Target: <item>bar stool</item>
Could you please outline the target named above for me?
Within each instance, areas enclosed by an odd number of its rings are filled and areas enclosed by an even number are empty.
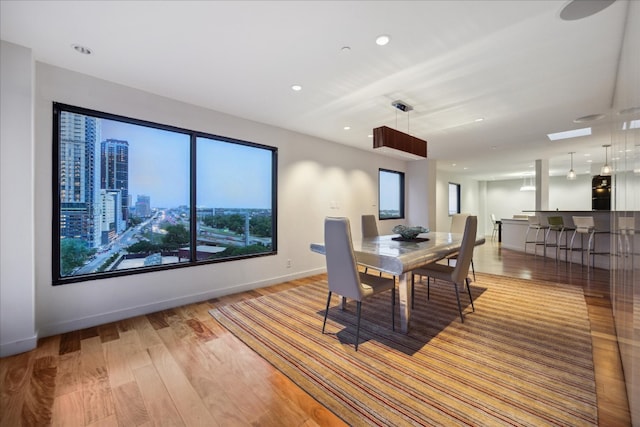
[[[572,217],[575,227],[575,229],[570,242],[570,251],[578,250],[581,251],[581,265],[584,265],[584,253],[587,252],[587,267],[589,267],[589,256],[593,256],[593,263],[595,263],[595,255],[604,254],[609,254],[607,253],[603,253],[595,252],[595,237],[596,233],[606,233],[606,231],[602,231],[596,230],[593,216],[574,216]],[[580,234],[580,238],[581,244],[580,248],[574,248],[574,241],[577,234]],[[588,236],[587,246],[585,248],[583,237]]]
[[[554,248],[555,246],[556,252],[556,256],[555,254],[556,261],[560,259],[559,256],[559,252],[562,250],[567,251],[569,247],[568,242],[568,234],[564,231],[569,231],[574,229],[565,227],[562,216],[551,216],[547,218],[549,226],[546,232],[545,239],[544,238],[545,251],[546,253],[546,248]],[[555,232],[555,240],[552,242],[549,241],[549,236],[552,231]],[[565,235],[565,241],[562,245],[562,238],[563,232]],[[568,256],[565,256],[565,260],[567,260]]]
[[[534,255],[537,255],[537,245],[541,245],[544,249],[543,253],[546,257],[546,248],[544,238],[541,242],[538,237],[541,230],[545,230],[550,227],[547,225],[542,225],[538,217],[536,216],[528,216],[528,226],[525,235],[524,253],[528,252],[527,251],[527,244],[534,244]],[[534,240],[529,240],[529,234],[532,230],[536,231]],[[543,238],[545,235],[545,231],[543,231]]]

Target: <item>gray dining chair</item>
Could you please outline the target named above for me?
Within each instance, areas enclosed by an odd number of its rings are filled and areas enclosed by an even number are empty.
[[[379,236],[379,232],[377,226],[375,215],[362,215],[361,219],[362,233],[363,238],[371,237],[375,237]],[[364,272],[367,273],[369,268],[365,267]],[[379,275],[382,275],[381,271]]]
[[[467,213],[453,214],[452,216],[450,228],[450,233],[462,234],[464,231],[467,217],[471,215]],[[454,260],[457,262],[458,253],[447,256],[447,264],[450,264],[450,260]],[[471,268],[474,280],[476,280],[475,269],[473,263],[473,258],[471,258]]]
[[[394,309],[395,305],[395,280],[359,272],[353,248],[349,219],[341,217],[326,217],[325,223],[324,239],[329,291],[322,330],[324,334],[332,293],[336,293],[344,298],[350,298],[357,301],[357,324],[355,346],[355,352],[358,348],[361,313],[361,304],[363,300],[378,293],[391,290],[391,300],[392,327],[395,331]]]
[[[467,216],[461,246],[455,266],[444,265],[434,262],[412,271],[411,279],[412,290],[414,285],[415,275],[427,276],[427,283],[428,289],[427,297],[429,300],[430,294],[430,278],[439,279],[453,283],[456,295],[461,321],[464,322],[458,287],[466,285],[472,308],[475,311],[468,278],[468,272],[475,244],[477,229],[477,216]]]
[[[364,238],[371,237],[375,237],[379,236],[379,233],[375,217],[375,215],[362,215],[362,237]]]

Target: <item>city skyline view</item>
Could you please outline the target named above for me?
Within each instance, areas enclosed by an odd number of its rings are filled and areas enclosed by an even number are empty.
[[[58,278],[116,271],[179,263],[189,264],[210,259],[235,258],[274,251],[273,184],[275,180],[275,149],[225,138],[201,135],[194,131],[178,130],[163,126],[102,117],[77,107],[63,107],[56,113],[58,128],[57,138],[59,208],[56,227],[60,243],[54,266]],[[192,218],[196,221],[196,228],[191,227]],[[196,198],[192,205],[191,194]]]
[[[129,193],[134,204],[137,195],[150,196],[152,208],[167,208],[189,205],[189,180],[190,136],[186,134],[106,119],[99,119],[101,123],[101,140],[113,139],[127,141],[129,145]],[[196,144],[198,156],[197,206],[228,208],[271,209],[271,151],[198,136]],[[242,169],[238,169],[238,165],[243,165]]]

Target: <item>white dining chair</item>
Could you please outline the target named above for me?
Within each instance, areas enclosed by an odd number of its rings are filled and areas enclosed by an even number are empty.
[[[355,352],[358,348],[361,313],[361,304],[363,300],[378,293],[391,290],[391,300],[392,327],[395,331],[394,307],[395,303],[395,280],[359,272],[354,252],[349,222],[348,218],[338,217],[326,217],[325,222],[325,251],[329,289],[322,330],[324,334],[332,293],[336,293],[344,298],[349,298],[357,301],[357,322],[355,346]]]
[[[429,300],[430,294],[430,278],[439,279],[453,283],[456,295],[461,321],[464,322],[458,287],[466,285],[473,312],[475,309],[469,283],[468,273],[474,249],[477,231],[477,216],[467,216],[461,246],[455,266],[444,265],[434,262],[420,268],[413,270],[411,276],[411,285],[413,289],[416,275],[423,276],[427,276],[427,297]]]

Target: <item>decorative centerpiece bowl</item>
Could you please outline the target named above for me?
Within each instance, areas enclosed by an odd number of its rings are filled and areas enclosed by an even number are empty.
[[[419,226],[407,227],[403,225],[396,225],[392,230],[393,234],[394,233],[400,234],[402,238],[409,239],[414,239],[421,233],[425,233],[429,232],[429,229]]]

